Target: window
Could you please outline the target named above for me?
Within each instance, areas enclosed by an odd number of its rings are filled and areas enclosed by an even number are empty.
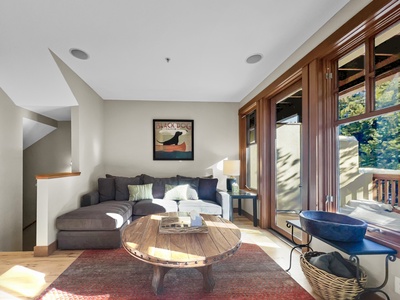
[[[386,239],[391,234],[400,234],[399,182],[400,176],[400,85],[399,77],[400,71],[400,23],[398,23],[374,37],[368,38],[365,43],[349,53],[344,55],[337,60],[337,78],[336,82],[337,100],[337,119],[335,124],[337,137],[338,199],[337,203],[339,212],[367,221],[371,225],[376,226],[387,232],[385,237],[381,234],[381,238]],[[372,49],[373,53],[366,53],[365,49]],[[365,74],[369,74],[369,79],[365,78]]]
[[[256,135],[256,112],[254,111],[246,116],[246,132],[247,134],[246,139],[247,143],[246,150],[246,168],[247,172],[246,177],[246,183],[247,187],[251,188],[256,190],[258,186],[257,183],[258,174],[257,159],[258,155]]]
[[[366,100],[365,83],[365,70],[364,65],[365,49],[364,44],[352,52],[339,59],[338,64],[338,80],[339,96],[338,101],[339,119],[343,119],[365,113]]]
[[[339,171],[340,177],[339,188],[339,211],[364,220],[372,224],[400,232],[400,214],[395,212],[399,207],[399,194],[398,190],[400,174],[400,112],[395,112],[364,120],[338,126],[339,154]]]
[[[400,66],[400,24],[392,27],[380,34],[375,38],[374,49],[375,49],[374,54],[375,58],[374,62],[375,66],[375,109],[380,109],[400,104],[400,96],[399,98],[400,84],[399,78],[400,72],[399,70]]]

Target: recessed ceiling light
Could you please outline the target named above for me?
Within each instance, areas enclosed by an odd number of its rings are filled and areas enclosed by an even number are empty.
[[[85,52],[82,50],[75,48],[71,48],[69,51],[73,56],[79,59],[86,60],[89,58],[89,55]]]
[[[263,56],[260,54],[255,54],[250,56],[246,59],[246,61],[247,63],[252,64],[259,62],[262,58]]]

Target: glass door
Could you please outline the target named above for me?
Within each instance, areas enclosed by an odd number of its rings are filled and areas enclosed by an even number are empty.
[[[273,178],[273,194],[271,216],[272,223],[271,225],[273,229],[288,237],[290,236],[291,230],[286,225],[286,220],[299,220],[298,215],[303,208],[302,189],[302,142],[303,138],[302,119],[302,109],[303,103],[302,96],[301,81],[292,86],[276,97],[272,99],[273,125],[274,144],[273,161],[275,172],[275,178]],[[295,237],[301,239],[301,231],[295,230]]]

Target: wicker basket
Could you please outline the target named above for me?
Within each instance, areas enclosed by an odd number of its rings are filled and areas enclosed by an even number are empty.
[[[341,300],[354,299],[363,289],[359,287],[356,278],[343,278],[329,273],[316,267],[309,262],[310,258],[324,254],[323,252],[316,252],[312,251],[304,253],[300,257],[300,264],[303,271],[314,292],[325,300]],[[364,286],[367,280],[366,274],[361,268],[361,274],[360,283]]]

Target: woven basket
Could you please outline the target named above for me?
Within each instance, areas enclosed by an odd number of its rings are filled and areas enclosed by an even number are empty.
[[[356,278],[343,278],[329,273],[316,267],[309,262],[310,258],[324,254],[323,252],[316,252],[312,251],[304,253],[300,257],[300,265],[306,277],[314,292],[325,300],[347,300],[354,299],[363,289],[359,287]],[[360,283],[364,286],[367,280],[366,273],[361,269]]]

